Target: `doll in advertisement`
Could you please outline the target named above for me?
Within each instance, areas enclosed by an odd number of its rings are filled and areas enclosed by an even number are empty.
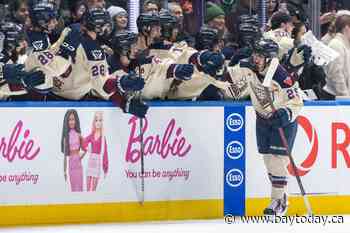
[[[78,114],[76,110],[71,109],[67,111],[64,117],[62,137],[61,140],[61,151],[64,155],[64,177],[67,182],[67,159],[68,161],[68,174],[72,192],[83,192],[83,172],[81,160],[83,156],[80,153],[82,147],[82,143],[83,139],[81,135],[80,121]]]
[[[104,173],[105,178],[108,171],[108,155],[106,138],[104,133],[103,124],[103,112],[96,112],[93,119],[91,132],[84,140],[84,144],[83,146],[84,150],[89,152],[88,165],[86,172],[87,179],[86,182],[87,187],[87,191],[96,191],[97,186],[101,175],[100,176],[101,170],[101,166]]]

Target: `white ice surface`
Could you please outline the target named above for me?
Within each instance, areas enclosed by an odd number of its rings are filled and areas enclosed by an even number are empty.
[[[260,233],[264,232],[273,233],[288,233],[292,232],[309,233],[313,232],[322,233],[350,233],[350,216],[345,216],[344,224],[328,224],[324,226],[321,224],[295,224],[291,226],[287,224],[246,224],[241,222],[229,225],[225,224],[223,220],[212,220],[190,221],[160,222],[137,223],[117,224],[110,224],[66,225],[56,226],[34,227],[0,228],[0,233],[62,233],[60,232],[69,233],[138,233],[144,232],[151,233],[222,233],[226,232],[235,233],[242,233],[249,232]]]

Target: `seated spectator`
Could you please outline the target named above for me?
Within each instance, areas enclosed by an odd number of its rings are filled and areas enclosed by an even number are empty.
[[[29,16],[28,5],[26,0],[13,0],[12,2],[11,0],[9,5],[10,15],[7,17],[9,18],[8,20],[15,23],[23,25],[25,29],[26,29],[30,28],[31,24]]]
[[[157,1],[155,0],[146,0],[143,5],[143,12],[145,13],[150,12],[155,13],[159,13],[160,8]]]
[[[177,21],[177,25],[178,33],[176,40],[177,42],[186,41],[190,46],[194,46],[194,38],[188,34],[185,30],[184,21],[184,16],[183,11],[179,3],[175,2],[170,2],[168,5],[169,11],[171,15],[175,17]]]
[[[120,7],[116,6],[110,6],[107,10],[109,13],[112,19],[112,22],[115,33],[116,32],[117,32],[128,29],[127,28],[128,22],[128,14],[126,10]]]
[[[69,21],[67,23],[66,21],[66,26],[72,25],[73,24],[80,23],[81,20],[84,13],[85,13],[87,6],[86,6],[84,1],[83,0],[81,1],[73,2],[70,6],[70,13],[71,17]]]
[[[94,8],[98,7],[101,8],[105,8],[106,4],[105,0],[87,0],[87,5],[90,10],[90,8]]]
[[[210,2],[208,2],[206,6],[206,13],[205,22],[208,26],[217,30],[218,30],[219,35],[222,39],[226,28],[225,25],[225,13],[222,9],[222,8],[215,4]]]

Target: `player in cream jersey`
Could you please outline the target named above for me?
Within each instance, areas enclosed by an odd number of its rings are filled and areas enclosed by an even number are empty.
[[[139,34],[137,38],[136,44],[132,45],[134,53],[129,57],[136,60],[133,65],[129,65],[129,69],[135,72],[143,78],[145,82],[145,86],[142,91],[141,94],[144,99],[165,99],[174,80],[184,81],[186,82],[191,79],[194,71],[194,66],[191,64],[180,64],[170,57],[162,58],[149,54],[149,47],[153,44],[155,39],[160,36],[160,20],[159,15],[150,13],[142,13],[137,20],[137,25],[139,30]]]
[[[10,100],[23,99],[28,97],[28,92],[37,85],[41,85],[45,80],[45,75],[39,71],[25,72],[23,65],[16,64],[18,61],[18,57],[25,53],[27,45],[23,28],[19,25],[11,22],[2,22],[0,26],[1,42],[3,48],[0,52],[0,63],[1,68],[0,89],[0,100]]]
[[[270,39],[274,41],[279,45],[279,50],[278,57],[281,61],[283,57],[283,56],[288,53],[288,51],[294,47],[294,39],[291,38],[291,33],[293,29],[292,19],[291,16],[286,13],[282,12],[275,12],[271,19],[271,30],[263,34],[263,38]]]
[[[112,30],[110,17],[107,11],[101,8],[93,8],[88,10],[87,10],[83,16],[81,27],[81,31],[77,30],[72,30],[68,35],[60,47],[59,56],[68,61],[71,61],[70,66],[64,74],[57,76],[54,80],[53,96],[51,96],[51,99],[64,99],[77,100],[93,98],[96,96],[96,98],[108,99],[109,95],[103,91],[103,85],[109,77],[106,55],[101,46],[108,38]]]
[[[221,99],[222,97],[217,95],[217,89],[225,86],[225,83],[219,80],[224,70],[224,56],[220,53],[219,44],[219,39],[217,30],[204,26],[203,26],[197,34],[195,43],[196,49],[188,47],[174,45],[172,49],[176,52],[170,52],[173,54],[180,53],[181,49],[185,52],[178,56],[179,62],[187,62],[195,65],[195,71],[191,80],[187,82],[183,82],[176,86],[172,90],[168,95],[169,99],[178,99],[183,100],[190,99],[194,100],[201,96],[205,92],[205,99]],[[207,90],[211,90],[208,93]]]
[[[225,78],[233,85],[225,93],[233,98],[238,99],[249,95],[256,113],[256,131],[257,145],[259,153],[263,155],[265,165],[271,185],[271,203],[264,211],[264,215],[282,215],[286,213],[288,205],[287,198],[287,181],[288,175],[287,166],[289,162],[286,149],[283,145],[278,129],[282,128],[286,136],[290,151],[292,151],[297,131],[297,124],[296,119],[303,105],[303,103],[296,80],[280,65],[278,67],[273,77],[270,90],[267,94],[262,84],[270,62],[272,58],[277,57],[278,49],[278,45],[271,40],[262,39],[255,43],[253,54],[248,60],[239,62],[241,63],[234,67],[229,67]],[[273,112],[267,95],[271,95],[276,111]]]
[[[57,51],[56,47],[51,45],[49,41],[48,34],[52,32],[56,24],[56,13],[52,4],[46,3],[38,3],[34,4],[33,8],[29,9],[31,21],[33,26],[31,30],[27,34],[28,38],[29,50],[28,56],[24,63],[25,69],[27,71],[31,71],[35,69],[39,69],[45,74],[46,78],[45,83],[37,87],[38,92],[46,93],[50,91],[53,86],[53,81],[54,77],[58,76],[64,73],[70,65],[70,61],[67,60],[55,54]],[[61,39],[59,40],[63,40],[65,34],[63,34]]]
[[[175,17],[171,15],[168,11],[162,10],[160,13],[160,17],[162,40],[152,46],[149,54],[157,56],[163,59],[167,59],[169,58],[180,64],[193,64],[195,68],[194,73],[191,80],[184,82],[176,80],[171,84],[171,88],[167,96],[168,99],[195,99],[212,83],[218,83],[214,77],[223,70],[223,65],[224,59],[220,53],[218,53],[218,36],[214,29],[210,29],[204,26],[197,37],[203,40],[210,40],[211,45],[202,49],[211,49],[211,51],[203,51],[201,52],[191,47],[185,42],[172,43],[170,38],[177,37],[173,35],[177,31],[176,26],[177,22]],[[216,46],[216,50],[212,49]]]

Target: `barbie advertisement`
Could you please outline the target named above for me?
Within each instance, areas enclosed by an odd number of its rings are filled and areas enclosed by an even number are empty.
[[[141,180],[144,184],[143,196],[145,201],[220,199],[223,195],[223,142],[224,132],[223,107],[188,107],[184,108],[166,107],[153,107],[146,119],[143,120],[141,129],[140,119],[113,108],[91,107],[41,107],[39,108],[3,108],[0,132],[0,199],[4,205],[93,203],[114,202],[139,202],[141,193]]]

